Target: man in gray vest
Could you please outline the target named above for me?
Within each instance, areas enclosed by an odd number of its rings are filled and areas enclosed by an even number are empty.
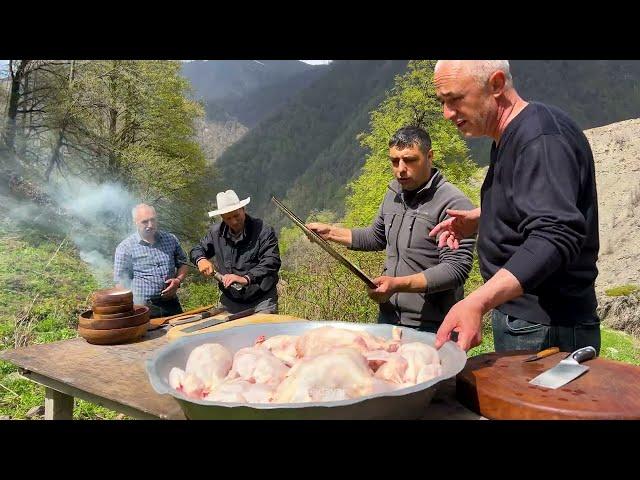
[[[389,158],[395,179],[391,182],[373,224],[367,228],[349,229],[318,223],[306,225],[325,239],[339,243],[353,250],[373,251],[386,249],[386,259],[382,276],[373,280],[378,287],[369,291],[369,296],[380,304],[379,323],[393,323],[435,333],[451,307],[464,296],[464,284],[472,267],[475,239],[463,239],[455,250],[446,245],[440,248],[434,238],[428,236],[428,232],[447,217],[446,210],[470,210],[475,208],[464,194],[446,180],[438,169],[432,167],[433,151],[428,133],[420,127],[408,126],[397,131],[389,141]]]

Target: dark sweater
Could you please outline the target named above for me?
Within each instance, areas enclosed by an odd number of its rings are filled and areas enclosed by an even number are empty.
[[[599,248],[598,215],[594,160],[588,141],[578,126],[562,110],[532,101],[507,126],[498,146],[492,145],[490,166],[481,191],[481,214],[477,245],[482,276],[487,280],[503,267],[518,279],[525,294],[498,307],[501,312],[529,321],[549,325],[574,325],[583,314],[595,312],[597,304],[594,286],[597,270],[596,264]]]

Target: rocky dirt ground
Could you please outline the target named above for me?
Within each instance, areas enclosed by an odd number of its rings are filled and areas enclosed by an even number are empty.
[[[607,288],[627,284],[640,284],[640,119],[632,119],[584,131],[594,152],[598,198],[600,233],[600,253],[598,263],[599,273],[596,283],[596,289],[600,297]]]

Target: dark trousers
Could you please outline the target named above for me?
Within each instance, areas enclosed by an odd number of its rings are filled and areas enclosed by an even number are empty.
[[[265,293],[266,294],[252,302],[246,303],[242,303],[236,302],[228,298],[224,295],[221,295],[220,300],[220,304],[230,313],[237,313],[252,308],[262,313],[277,314],[278,308],[278,296],[275,288],[270,291]]]
[[[582,347],[593,346],[599,354],[601,344],[600,323],[599,319],[595,313],[585,315],[584,318],[577,319],[581,322],[573,326],[551,326],[534,323],[510,316],[495,309],[492,312],[492,326],[495,351],[500,352],[518,350],[531,350],[540,351],[550,347],[559,347],[561,351],[572,352]]]
[[[158,297],[153,297],[147,301],[146,305],[150,308],[150,318],[164,317],[184,313],[177,296],[175,296],[169,299],[162,299]]]
[[[377,319],[377,323],[382,324],[389,324],[401,326],[414,329],[423,332],[427,332],[436,334],[441,324],[440,322],[434,322],[426,320],[422,320],[419,325],[415,326],[409,325],[404,325],[400,323],[397,314],[392,313],[388,308],[381,306]],[[456,342],[458,336],[457,332],[451,332],[451,341]]]

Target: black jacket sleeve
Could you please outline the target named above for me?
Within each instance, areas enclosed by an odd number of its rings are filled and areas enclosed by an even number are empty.
[[[265,225],[261,233],[258,257],[259,260],[257,265],[249,270],[246,274],[249,278],[251,284],[261,284],[266,277],[275,277],[280,269],[281,263],[277,238],[272,227]]]
[[[214,232],[212,228],[210,228],[206,235],[202,238],[198,244],[191,249],[189,254],[190,260],[193,264],[197,265],[197,261],[202,258],[211,259],[215,254],[214,243],[213,238]]]
[[[526,292],[536,288],[542,281],[562,266],[574,261],[578,256],[586,237],[586,221],[577,206],[581,173],[577,157],[565,140],[558,135],[541,135],[523,148],[516,161],[513,177],[514,204],[523,219],[517,227],[526,240],[511,257],[504,267],[516,277]]]

